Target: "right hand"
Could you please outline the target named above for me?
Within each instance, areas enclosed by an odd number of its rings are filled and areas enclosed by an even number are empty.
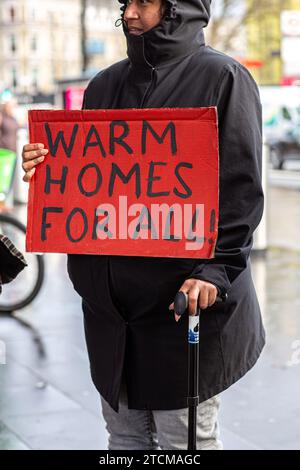
[[[35,143],[33,144],[27,144],[23,146],[22,157],[22,167],[25,173],[22,180],[29,183],[36,170],[37,165],[44,161],[45,157],[49,150],[44,148],[44,144],[40,143]]]

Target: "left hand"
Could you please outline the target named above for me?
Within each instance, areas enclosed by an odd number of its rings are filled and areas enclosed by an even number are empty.
[[[188,296],[188,309],[190,315],[196,315],[198,306],[202,309],[206,309],[206,308],[211,306],[215,303],[218,293],[216,286],[208,282],[192,278],[186,280],[183,284],[179,290],[187,294]],[[174,310],[174,302],[169,306],[169,310]],[[174,311],[176,321],[178,321],[180,317]]]

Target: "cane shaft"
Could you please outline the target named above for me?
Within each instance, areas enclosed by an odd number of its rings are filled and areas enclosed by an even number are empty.
[[[196,450],[196,441],[197,419],[197,408],[199,401],[199,330],[199,324],[200,314],[199,310],[197,316],[189,316],[188,351],[189,356],[188,361],[188,401],[189,415],[188,438],[188,450]]]

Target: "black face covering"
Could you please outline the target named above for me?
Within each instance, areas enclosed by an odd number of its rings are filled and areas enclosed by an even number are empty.
[[[127,41],[127,54],[132,64],[137,65],[142,65],[148,62],[148,65],[155,67],[168,63],[190,54],[197,50],[204,42],[203,28],[207,26],[210,16],[210,8],[211,0],[166,0],[166,11],[161,23],[154,28],[140,36],[130,35],[125,23],[123,23],[123,28]],[[122,4],[121,11],[123,17],[127,2],[126,0],[118,0]]]

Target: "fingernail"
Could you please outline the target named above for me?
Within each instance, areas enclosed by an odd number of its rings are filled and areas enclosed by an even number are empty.
[[[44,149],[44,144],[40,144],[42,143],[38,144],[38,148],[42,149],[43,147]]]
[[[176,323],[177,322],[178,322],[181,317],[182,316],[178,315],[175,313],[174,315]]]

